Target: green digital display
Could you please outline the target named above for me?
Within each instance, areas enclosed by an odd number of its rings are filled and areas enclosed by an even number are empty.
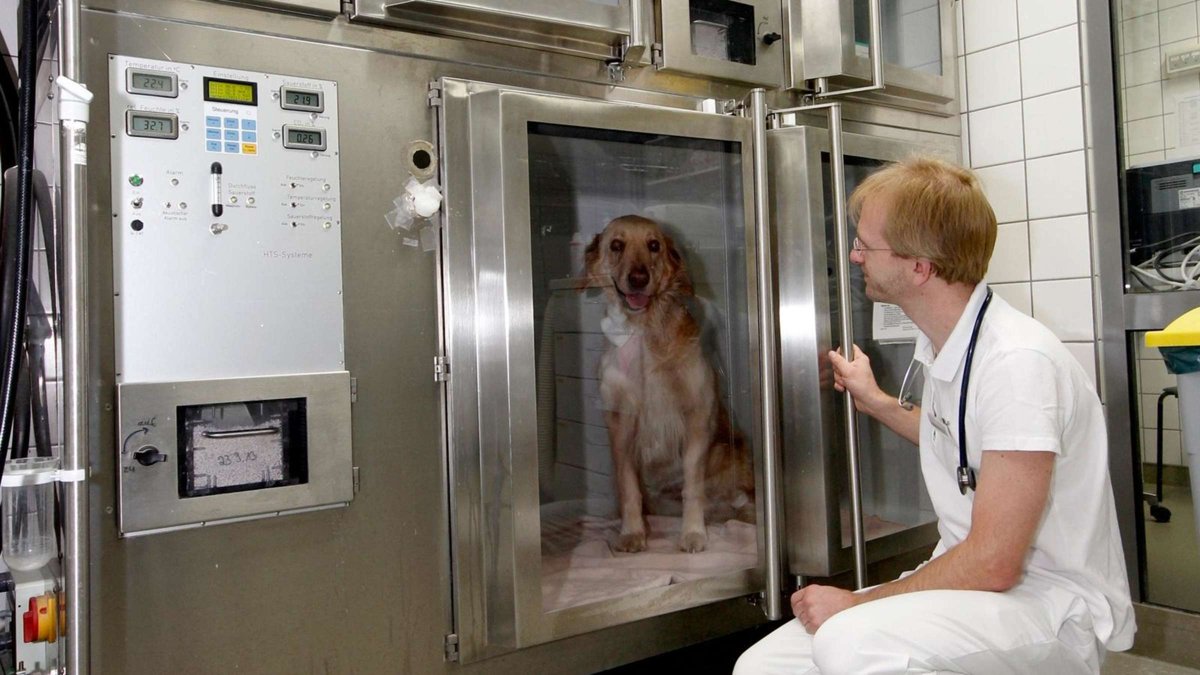
[[[204,77],[205,89],[205,100],[215,102],[230,103],[242,105],[257,105],[257,83]]]

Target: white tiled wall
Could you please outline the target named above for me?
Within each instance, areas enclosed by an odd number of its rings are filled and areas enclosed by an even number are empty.
[[[1016,308],[1030,314],[1053,330],[1096,382],[1096,361],[1091,224],[1089,220],[1077,0],[959,0],[959,72],[965,83],[962,89],[964,160],[977,171],[1000,222],[997,246],[986,278],[998,294]]]
[[[1200,75],[1192,73],[1164,80],[1162,64],[1165,56],[1177,50],[1200,45],[1200,4],[1195,0],[1117,0],[1118,19],[1115,27],[1120,58],[1118,72],[1125,140],[1124,151],[1127,166],[1200,155],[1200,145],[1181,139],[1178,121],[1181,103],[1200,98]]]
[[[1163,59],[1175,50],[1200,45],[1200,4],[1195,0],[1117,0],[1118,18],[1115,27],[1120,58],[1117,75],[1124,132],[1124,162],[1128,166],[1200,156],[1200,145],[1181,142],[1178,121],[1181,102],[1200,99],[1200,75],[1194,73],[1163,79]],[[1138,396],[1134,403],[1138,408],[1142,438],[1143,460],[1153,462],[1156,454],[1157,397],[1164,387],[1176,385],[1175,377],[1169,373],[1157,351],[1143,347],[1142,336],[1137,335],[1138,357],[1135,365]],[[1181,456],[1177,398],[1170,397],[1164,400],[1164,464],[1184,464]]]

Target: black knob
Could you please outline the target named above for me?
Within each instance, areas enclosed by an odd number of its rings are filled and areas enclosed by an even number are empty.
[[[781,34],[777,32],[771,32],[763,35],[762,39],[765,44],[769,46],[783,38]]]
[[[144,466],[150,466],[157,463],[167,461],[167,456],[159,451],[155,446],[144,446],[134,452],[134,456],[135,460]]]

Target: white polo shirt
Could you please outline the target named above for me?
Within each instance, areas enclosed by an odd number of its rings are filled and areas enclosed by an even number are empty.
[[[984,316],[974,355],[966,413],[967,457],[980,479],[981,450],[1048,451],[1057,454],[1048,503],[1019,586],[1035,591],[1060,622],[1088,613],[1097,639],[1112,651],[1131,648],[1135,626],[1108,467],[1108,450],[1105,421],[1095,389],[1082,367],[1048,328],[1013,308],[995,294]],[[986,284],[977,285],[964,311],[940,353],[934,355],[932,344],[923,334],[918,337],[915,356],[925,367],[920,434],[920,453],[924,479],[936,513],[941,539],[933,555],[939,555],[964,540],[970,529],[974,490],[962,496],[957,485],[958,451],[958,408],[965,356],[976,317],[986,292]]]

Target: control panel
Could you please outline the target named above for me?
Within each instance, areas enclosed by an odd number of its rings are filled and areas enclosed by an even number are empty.
[[[303,77],[113,55],[109,57],[112,216],[116,363],[119,407],[120,524],[123,535],[139,534],[340,505],[352,499],[349,374],[345,372],[341,264],[341,206],[337,82]]]

